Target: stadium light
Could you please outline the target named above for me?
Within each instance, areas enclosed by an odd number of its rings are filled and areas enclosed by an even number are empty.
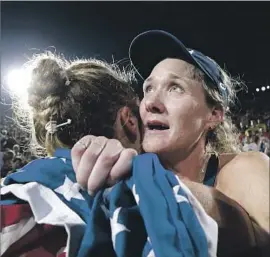
[[[29,75],[27,71],[23,69],[14,69],[9,72],[7,76],[7,85],[12,94],[14,94],[19,97],[24,95],[27,93],[27,89],[29,85]]]
[[[261,87],[261,90],[264,91],[267,89],[265,87]]]
[[[268,84],[267,89],[270,89],[270,86]]]
[[[28,89],[30,82],[30,72],[26,69],[20,68],[22,69],[16,69],[10,70],[5,78],[5,83],[9,92],[9,93],[13,98],[14,96],[16,100],[20,105],[20,107],[24,109],[28,109],[29,107],[27,103],[28,101],[27,89]]]
[[[258,88],[256,88],[256,91],[259,92],[261,90]]]

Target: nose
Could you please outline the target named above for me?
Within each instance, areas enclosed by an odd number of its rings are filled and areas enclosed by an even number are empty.
[[[156,94],[153,93],[152,95],[145,98],[145,107],[148,112],[155,113],[164,113],[166,108],[162,100],[160,95]]]

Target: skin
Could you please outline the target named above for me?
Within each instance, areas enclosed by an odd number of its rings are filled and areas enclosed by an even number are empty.
[[[269,200],[269,157],[260,153],[224,154],[220,156],[219,174],[217,178],[215,188],[210,188],[201,184],[199,174],[204,165],[205,157],[205,139],[207,131],[223,121],[223,111],[216,108],[210,108],[206,103],[203,89],[199,82],[193,79],[189,71],[189,64],[181,60],[171,59],[165,59],[156,66],[144,84],[144,97],[140,105],[140,113],[144,127],[142,146],[145,151],[157,153],[164,166],[179,176],[201,203],[207,213],[217,221],[221,232],[219,239],[219,256],[231,256],[238,253],[236,249],[247,251],[256,244],[264,247],[269,241]],[[91,147],[82,147],[81,142],[100,140],[91,136],[85,136],[72,149],[73,164],[78,182],[92,193],[106,183],[112,185],[129,173],[132,158],[137,153],[128,148],[128,140],[125,141],[125,148],[116,140],[100,139],[102,146],[98,151]],[[125,121],[126,129],[136,132],[134,121],[129,123],[129,119],[120,110],[116,123],[116,131],[121,129],[119,120]],[[148,122],[161,123],[166,125],[169,129],[153,131],[149,129]],[[253,230],[256,226],[255,235]]]

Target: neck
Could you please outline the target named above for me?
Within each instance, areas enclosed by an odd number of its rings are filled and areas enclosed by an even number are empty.
[[[182,149],[177,151],[176,153],[169,153],[167,156],[163,155],[159,156],[161,161],[165,168],[171,170],[178,176],[185,179],[198,182],[200,173],[204,168],[205,163],[206,161],[205,140],[201,139],[188,151],[182,151]]]

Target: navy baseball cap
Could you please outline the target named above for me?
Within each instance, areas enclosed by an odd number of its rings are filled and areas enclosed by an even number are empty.
[[[177,38],[173,35],[165,31],[161,30],[151,30],[142,33],[136,36],[133,40],[130,45],[129,52],[129,57],[131,62],[133,66],[136,70],[139,76],[144,80],[149,76],[153,68],[161,61],[167,58],[175,58],[183,60],[193,65],[202,71],[218,90],[220,94],[225,101],[226,105],[228,100],[228,93],[226,88],[223,82],[223,77],[220,66],[214,61],[200,52],[196,50],[190,49],[185,47],[183,43]]]

